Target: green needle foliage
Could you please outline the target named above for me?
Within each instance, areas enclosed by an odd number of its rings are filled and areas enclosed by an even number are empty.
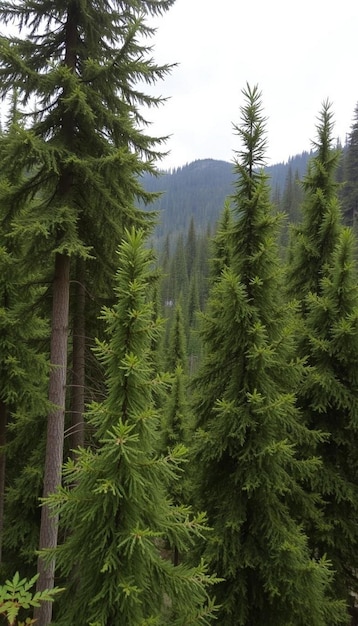
[[[318,119],[317,132],[317,141],[312,142],[316,155],[310,160],[307,173],[303,181],[304,200],[302,204],[302,222],[292,228],[289,261],[287,275],[288,290],[290,295],[301,300],[311,291],[315,294],[319,292],[325,266],[330,263],[332,253],[338,241],[340,229],[340,210],[338,198],[338,185],[335,181],[335,175],[340,157],[340,151],[334,148],[333,127],[333,116],[330,103],[325,101]]]
[[[194,381],[195,397],[193,410],[198,426],[193,453],[197,478],[197,502],[206,512],[214,533],[202,549],[212,569],[225,579],[214,588],[220,608],[219,619],[220,626],[308,626],[324,626],[342,621],[342,607],[328,598],[332,574],[326,561],[311,559],[307,539],[298,520],[300,515],[315,516],[315,497],[304,492],[303,485],[320,467],[318,460],[297,455],[297,446],[311,444],[320,438],[304,426],[296,406],[294,392],[302,378],[302,364],[294,358],[294,345],[290,328],[291,312],[282,302],[279,257],[276,243],[278,219],[271,205],[269,185],[262,171],[265,147],[265,125],[259,89],[248,87],[243,91],[246,103],[242,108],[242,125],[235,128],[243,144],[235,164],[237,180],[230,240],[231,254],[226,254],[226,264],[211,289],[207,311],[202,320],[202,335],[207,355]]]
[[[299,302],[300,317],[297,324],[298,350],[300,357],[306,359],[307,366],[304,381],[298,391],[298,401],[307,424],[326,433],[326,439],[317,446],[316,453],[322,458],[323,470],[314,479],[313,488],[321,494],[323,519],[319,525],[310,530],[312,549],[315,554],[326,554],[337,572],[335,590],[337,596],[351,602],[350,594],[358,591],[356,573],[358,564],[354,547],[358,540],[357,514],[358,480],[356,456],[358,428],[357,416],[358,388],[357,352],[358,348],[358,296],[356,267],[354,263],[355,245],[353,234],[349,229],[343,229],[337,186],[334,181],[337,164],[337,151],[333,148],[332,117],[328,105],[324,104],[318,128],[317,154],[312,160],[304,189],[303,222],[293,233],[293,257],[288,268],[289,291]]]
[[[323,522],[312,534],[312,547],[318,554],[327,554],[337,572],[335,589],[338,597],[349,600],[349,594],[358,590],[357,572],[358,562],[357,551],[351,548],[358,544],[358,465],[357,460],[358,418],[358,295],[356,269],[353,259],[355,242],[352,232],[348,229],[343,229],[339,242],[332,256],[332,266],[321,283],[321,295],[310,293],[305,300],[306,315],[302,340],[302,349],[308,356],[308,367],[304,385],[300,388],[299,399],[307,421],[328,434],[326,440],[319,445],[317,452],[323,460],[324,470],[315,477],[314,486],[323,496]]]
[[[209,258],[211,278],[213,281],[221,276],[223,270],[230,266],[231,255],[230,238],[231,237],[230,233],[233,223],[233,219],[231,207],[229,200],[226,200],[222,214],[218,222],[215,235],[211,241],[210,260]]]
[[[8,214],[7,222],[13,233],[28,243],[28,256],[39,263],[39,256],[48,263],[48,253],[55,253],[95,258],[103,274],[103,281],[114,272],[113,258],[123,227],[136,221],[145,223],[145,214],[134,208],[135,197],[140,197],[147,203],[151,197],[140,185],[138,175],[146,171],[155,172],[154,161],[161,156],[159,149],[165,138],[152,138],[141,130],[147,126],[143,114],[144,107],[157,107],[164,99],[149,95],[134,86],[140,82],[151,86],[171,69],[168,65],[158,66],[148,55],[147,41],[155,31],[145,24],[147,16],[165,12],[175,0],[108,2],[34,1],[23,0],[16,3],[0,2],[3,23],[19,28],[19,35],[0,38],[0,92],[3,98],[15,90],[17,95],[17,117],[10,130],[1,137],[0,148],[2,174],[7,177],[1,188],[2,204]]]
[[[147,202],[151,195],[145,193],[138,181],[138,175],[144,171],[154,171],[154,160],[160,157],[159,147],[165,138],[152,138],[145,133],[146,121],[143,117],[144,107],[157,107],[163,100],[145,93],[135,84],[152,85],[170,70],[168,65],[157,66],[149,55],[148,40],[155,32],[145,22],[147,16],[164,13],[175,0],[130,0],[125,2],[33,1],[24,0],[16,3],[0,2],[2,21],[13,31],[13,25],[18,29],[16,36],[2,36],[0,42],[0,89],[2,97],[16,92],[17,114],[10,132],[3,135],[1,143],[2,174],[8,178],[2,186],[3,205],[8,215],[8,224],[20,236],[30,243],[37,263],[41,251],[48,263],[48,251],[95,257],[106,275],[112,271],[113,253],[118,243],[118,233],[129,220],[143,220],[144,216],[138,211],[133,213],[133,201],[137,195]]]
[[[20,567],[24,573],[29,562],[34,563],[34,552],[38,546],[38,496],[41,491],[43,474],[44,436],[45,417],[48,410],[47,392],[49,365],[45,348],[49,330],[47,321],[36,314],[38,303],[44,296],[45,287],[37,284],[37,276],[30,276],[20,256],[4,246],[0,248],[0,417],[1,443],[1,499],[5,497],[4,489],[6,481],[5,503],[1,502],[2,515],[1,524],[2,572],[9,576],[16,567]]]
[[[162,430],[162,434],[163,444],[162,448],[164,452],[170,451],[179,445],[188,445],[192,428],[189,409],[188,394],[188,385],[186,341],[181,304],[177,304],[175,308],[168,349],[167,368],[171,375],[172,379],[171,386],[164,409],[164,416]],[[188,481],[186,477],[182,477],[180,481],[175,477],[172,483],[170,491],[173,499],[176,504],[184,503],[188,501]],[[175,551],[174,552],[174,558],[177,558]]]
[[[174,311],[174,317],[170,331],[167,362],[167,369],[172,376],[172,385],[167,400],[164,413],[163,434],[163,449],[165,450],[174,448],[177,444],[187,444],[189,423],[188,414],[187,389],[188,378],[187,373],[187,362],[186,341],[183,317],[181,305],[177,304]],[[182,487],[179,484],[179,492]]]
[[[156,30],[148,25],[148,18],[165,13],[175,0],[101,0],[21,0],[14,2],[0,0],[0,10],[4,29],[0,41],[0,97],[6,100],[16,93],[16,114],[10,127],[0,138],[1,183],[0,188],[1,222],[4,233],[18,249],[29,268],[46,276],[51,285],[52,316],[51,333],[49,399],[51,407],[47,416],[47,436],[43,491],[45,496],[54,491],[61,480],[65,418],[68,350],[68,336],[72,315],[77,313],[70,300],[79,282],[83,292],[90,281],[92,300],[97,306],[90,319],[97,318],[102,301],[111,297],[115,252],[125,227],[136,225],[148,229],[153,221],[149,214],[136,208],[138,198],[146,205],[153,197],[142,188],[140,180],[144,172],[156,173],[155,161],[161,158],[160,150],[166,138],[153,138],[145,132],[147,124],[143,111],[161,104],[163,99],[146,93],[146,89],[171,71],[169,65],[159,65],[154,62],[148,42]],[[41,548],[56,546],[58,518],[51,518],[45,505],[42,509],[39,544]],[[49,563],[46,572],[40,559],[38,588],[49,588],[53,583],[54,563]],[[72,336],[88,337],[88,316],[82,313]],[[47,626],[51,620],[49,604],[37,614],[40,626]],[[71,390],[86,386],[84,367]],[[83,343],[75,357],[77,364],[85,361]]]
[[[345,224],[354,227],[356,233],[358,198],[358,186],[357,182],[358,160],[358,104],[356,104],[351,127],[346,146],[344,157],[343,171],[344,183],[341,193],[344,220]]]
[[[166,361],[166,367],[170,372],[174,372],[177,365],[181,366],[185,373],[187,370],[187,356],[186,339],[184,325],[184,319],[181,304],[179,303],[175,305],[173,318],[170,330],[168,349],[168,353]]]
[[[207,586],[213,582],[203,564],[193,567],[182,564],[175,567],[165,556],[163,549],[167,544],[185,553],[206,529],[203,514],[194,517],[187,506],[175,506],[168,495],[168,487],[179,473],[183,455],[183,445],[164,458],[157,455],[160,420],[152,398],[158,387],[167,384],[155,371],[150,350],[153,339],[158,333],[158,326],[154,319],[150,290],[152,270],[152,254],[145,247],[143,233],[130,231],[119,248],[119,268],[116,278],[116,305],[103,311],[109,339],[98,344],[98,355],[105,367],[108,392],[104,402],[91,405],[88,416],[89,424],[95,430],[92,449],[80,449],[74,461],[69,461],[64,467],[64,486],[49,499],[49,505],[60,511],[61,531],[66,538],[56,551],[59,573],[67,578],[67,589],[60,604],[59,614],[54,623],[58,626],[95,624],[99,626],[141,626],[174,624],[180,626],[208,624],[214,609],[207,597]]]

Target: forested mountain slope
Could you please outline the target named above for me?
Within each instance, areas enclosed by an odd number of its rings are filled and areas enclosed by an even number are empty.
[[[187,232],[191,219],[194,218],[197,232],[205,232],[209,226],[214,226],[221,212],[226,197],[234,193],[233,183],[234,179],[233,164],[225,161],[204,158],[169,171],[163,171],[162,175],[157,178],[145,173],[143,177],[143,185],[147,191],[162,192],[161,196],[150,208],[159,212],[158,223],[155,235],[156,242],[160,245],[168,234],[177,235],[182,232]],[[277,199],[282,199],[288,179],[302,176],[306,169],[311,153],[305,152],[292,157],[285,163],[275,164],[266,168],[272,192],[272,196]]]

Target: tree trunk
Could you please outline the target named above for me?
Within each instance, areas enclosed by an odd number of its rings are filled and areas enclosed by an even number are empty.
[[[50,358],[52,367],[50,375],[49,399],[55,409],[48,415],[46,452],[43,498],[53,493],[61,483],[65,415],[69,313],[70,259],[67,255],[56,253],[53,292],[51,338],[51,354]],[[65,50],[64,64],[75,73],[76,63],[77,29],[77,3],[71,1],[67,7]],[[40,538],[40,550],[56,548],[58,535],[58,515],[51,514],[48,506],[43,505],[41,515]],[[39,555],[37,590],[50,589],[54,588],[55,556],[46,560]],[[62,131],[64,144],[70,149],[72,145],[75,123],[72,111],[65,110],[62,120]],[[58,191],[60,198],[65,199],[70,195],[73,184],[73,172],[65,166],[60,177]],[[52,603],[46,602],[34,611],[37,626],[49,626],[52,616]],[[64,97],[67,89],[64,88]]]
[[[6,457],[4,449],[0,451],[0,564],[2,561],[3,531],[4,527],[4,509],[5,487],[5,473]],[[6,440],[6,432],[7,418],[8,410],[6,404],[0,400],[0,445],[1,447],[5,446]]]
[[[80,258],[77,262],[74,303],[73,326],[73,355],[72,362],[73,370],[72,374],[71,429],[70,446],[72,450],[76,450],[79,446],[84,447],[84,416],[85,394],[85,346],[86,342],[85,337],[85,283],[84,260]]]
[[[51,367],[49,387],[49,399],[54,408],[48,416],[46,452],[43,497],[47,497],[51,493],[55,492],[61,481],[63,454],[64,422],[65,412],[67,357],[69,302],[69,281],[70,257],[57,253],[55,261],[55,273],[53,287],[51,342]],[[41,515],[40,538],[40,550],[57,547],[58,525],[58,515],[51,514],[48,506],[43,505]],[[40,556],[38,560],[38,575],[37,590],[52,589],[54,585],[55,561],[54,557],[46,561]],[[46,602],[34,611],[37,626],[49,626],[52,616],[52,602]]]

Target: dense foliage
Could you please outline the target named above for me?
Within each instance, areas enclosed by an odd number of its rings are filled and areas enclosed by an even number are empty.
[[[143,232],[127,234],[119,249],[115,306],[102,311],[107,327],[107,340],[98,344],[96,352],[104,363],[108,392],[104,401],[89,406],[88,419],[95,432],[91,448],[79,450],[75,461],[69,461],[64,467],[64,487],[50,499],[50,505],[59,510],[66,541],[56,549],[59,571],[67,581],[67,589],[60,604],[60,613],[54,622],[60,626],[71,623],[86,626],[90,623],[110,625],[130,624],[136,626],[152,623],[158,624],[199,625],[206,623],[211,613],[210,604],[206,606],[206,586],[211,583],[203,564],[193,569],[181,563],[177,567],[161,555],[167,544],[184,552],[192,546],[196,537],[205,531],[204,516],[193,517],[188,507],[170,501],[166,487],[178,478],[184,449],[179,445],[164,457],[159,455],[160,419],[153,397],[166,382],[155,370],[151,355],[151,340],[158,330],[150,294],[152,255],[143,245]]]
[[[356,355],[358,347],[358,296],[356,268],[354,262],[354,236],[350,228],[343,229],[335,173],[340,155],[333,145],[332,128],[332,114],[329,103],[325,103],[319,119],[317,149],[304,180],[305,200],[302,206],[302,223],[296,226],[292,234],[291,256],[287,274],[289,293],[299,301],[299,321],[297,325],[298,355],[306,360],[306,376],[297,393],[297,400],[309,425],[327,434],[316,450],[323,462],[322,471],[314,478],[314,487],[321,493],[323,519],[311,533],[311,541],[317,554],[327,554],[337,572],[336,592],[347,599],[357,587],[356,574],[357,569],[356,552],[352,548],[358,541],[357,527],[358,479],[356,459],[358,428],[357,416],[358,404],[358,372]]]
[[[355,620],[357,596],[358,492],[357,440],[358,380],[358,285],[356,268],[357,158],[357,108],[346,146],[334,145],[332,105],[323,102],[312,150],[271,167],[265,162],[266,130],[259,88],[246,86],[240,124],[233,127],[240,143],[233,164],[207,159],[165,173],[158,170],[165,138],[147,135],[145,109],[162,104],[162,98],[150,95],[150,87],[172,69],[155,63],[148,41],[156,34],[151,21],[171,8],[175,0],[3,0],[0,9],[4,30],[0,38],[0,94],[9,106],[8,120],[0,133],[0,570],[3,600],[12,586],[22,597],[3,611],[9,621],[23,618],[26,623],[91,626],[203,626],[216,620],[223,626],[330,626]],[[52,606],[55,577],[65,589]],[[35,600],[28,588],[36,580]]]
[[[301,452],[303,448],[313,446],[320,436],[305,426],[295,404],[295,393],[302,380],[302,365],[296,360],[290,331],[290,314],[283,300],[280,277],[280,267],[276,239],[278,219],[269,200],[269,189],[263,169],[266,138],[259,91],[248,87],[244,94],[246,102],[242,109],[242,123],[236,130],[242,143],[235,165],[237,176],[236,192],[233,198],[233,219],[227,233],[231,254],[210,292],[207,311],[203,317],[202,329],[205,357],[194,382],[195,388],[193,411],[197,421],[197,433],[193,448],[193,460],[196,466],[196,499],[207,512],[213,535],[202,548],[212,567],[224,580],[215,587],[216,596],[221,606],[219,622],[224,626],[266,624],[273,626],[338,623],[342,617],[329,600],[330,571],[325,561],[310,557],[307,537],[302,531],[300,519],[303,510],[307,516],[314,515],[314,498],[302,489],[302,483],[311,479],[320,469],[318,460]]]

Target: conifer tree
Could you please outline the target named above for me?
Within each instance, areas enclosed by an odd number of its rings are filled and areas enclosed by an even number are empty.
[[[182,457],[181,448],[163,458],[156,456],[159,418],[153,402],[153,390],[164,382],[154,373],[150,349],[153,337],[158,332],[148,291],[152,267],[152,254],[145,248],[143,232],[130,231],[120,246],[118,256],[119,268],[116,279],[116,304],[102,312],[107,326],[107,340],[99,343],[97,352],[106,369],[107,396],[104,402],[90,406],[89,422],[95,430],[94,445],[91,449],[80,449],[74,461],[68,461],[65,466],[65,484],[50,500],[50,505],[59,510],[65,541],[57,549],[57,561],[60,573],[69,581],[60,604],[59,613],[54,623],[58,626],[97,624],[103,626],[158,624],[183,626],[209,624],[213,605],[207,603],[207,585],[211,582],[203,566],[191,567],[180,565],[176,567],[161,554],[160,548],[164,541],[184,551],[203,530],[203,516],[191,517],[188,507],[174,505],[167,496],[167,488],[176,473]]]
[[[330,601],[328,592],[331,574],[325,562],[310,558],[307,539],[297,519],[298,514],[315,515],[315,499],[304,492],[301,482],[313,475],[319,465],[316,459],[296,454],[296,444],[311,444],[318,436],[303,425],[295,404],[294,391],[301,380],[302,367],[294,358],[294,347],[287,323],[290,315],[280,296],[279,257],[276,243],[278,219],[269,200],[270,190],[263,170],[266,139],[260,92],[247,86],[243,93],[246,101],[241,110],[243,123],[235,128],[243,144],[235,163],[237,178],[234,205],[234,220],[230,242],[232,254],[229,264],[212,286],[207,311],[203,317],[202,334],[207,355],[194,382],[195,396],[193,407],[198,426],[194,450],[195,471],[198,475],[197,496],[201,506],[206,510],[213,535],[203,548],[211,566],[224,580],[215,587],[215,593],[221,608],[219,618],[220,626],[253,626],[259,624],[270,626],[321,626],[338,623],[341,618],[341,606]]]
[[[187,270],[189,279],[191,278],[193,273],[195,269],[195,265],[197,258],[197,236],[195,226],[194,217],[192,216],[188,230],[187,235],[185,246],[186,262]]]
[[[171,267],[170,271],[172,280],[172,291],[173,295],[172,299],[174,304],[177,304],[182,297],[183,314],[185,319],[187,311],[183,307],[188,302],[189,286],[189,282],[185,244],[183,234],[179,234],[176,244],[175,250],[172,259]]]
[[[189,405],[187,396],[188,378],[184,373],[182,366],[178,363],[173,374],[170,393],[165,409],[164,414],[163,434],[164,444],[163,449],[168,452],[172,450],[175,446],[182,445],[188,446],[189,442],[189,436],[191,425],[189,419]],[[189,501],[189,488],[188,484],[189,480],[186,474],[178,481],[177,476],[172,480],[169,489],[174,504],[179,505]],[[173,564],[178,566],[180,557],[178,547],[174,545],[170,549]]]
[[[317,452],[323,460],[323,467],[314,480],[314,488],[322,495],[323,507],[323,522],[311,534],[311,545],[316,554],[327,554],[336,572],[335,594],[350,604],[358,590],[358,555],[353,546],[358,545],[358,466],[356,453],[358,441],[358,365],[356,356],[358,349],[358,292],[355,266],[353,259],[355,243],[352,231],[347,228],[342,231],[340,239],[332,256],[332,265],[322,280],[320,295],[312,293],[308,294],[305,304],[306,313],[300,342],[302,353],[307,355],[308,369],[305,381],[299,391],[298,398],[307,422],[327,433],[327,437],[318,447]]]
[[[315,554],[326,554],[337,572],[335,590],[337,596],[349,602],[349,594],[357,592],[356,572],[357,568],[356,551],[352,548],[358,541],[357,511],[358,493],[358,479],[356,458],[357,430],[358,373],[356,357],[358,335],[357,317],[358,292],[353,258],[355,243],[351,229],[343,229],[334,168],[338,165],[336,149],[333,145],[331,113],[324,104],[318,129],[317,153],[308,171],[316,173],[316,178],[310,177],[310,186],[305,187],[306,197],[303,206],[303,226],[293,233],[293,252],[300,262],[293,258],[288,269],[291,293],[299,302],[300,319],[297,325],[298,353],[307,363],[304,381],[298,391],[298,402],[307,424],[326,433],[326,439],[319,443],[316,453],[322,458],[323,470],[314,477],[313,488],[321,494],[323,518],[319,524],[310,528],[311,546]],[[303,250],[322,250],[322,258],[315,257],[315,263],[308,263],[302,275],[297,274],[303,263]]]
[[[1,445],[0,482],[1,488],[0,545],[2,572],[11,576],[19,566],[24,573],[29,562],[34,562],[34,551],[38,546],[38,537],[33,524],[34,517],[38,511],[38,488],[41,484],[43,473],[38,453],[39,443],[44,441],[43,430],[48,405],[47,400],[48,356],[43,346],[48,336],[48,321],[33,313],[37,303],[44,295],[46,287],[38,284],[38,275],[29,276],[27,269],[17,254],[15,249],[11,250],[4,240],[4,244],[0,249],[0,419]],[[5,501],[5,470],[6,464],[6,504]]]
[[[278,205],[285,214],[286,220],[281,232],[280,245],[285,251],[289,240],[289,228],[290,224],[295,224],[299,221],[300,215],[300,208],[303,197],[302,187],[299,179],[298,170],[294,172],[290,163],[287,173],[282,198]]]
[[[167,369],[173,376],[172,384],[165,410],[163,430],[164,442],[164,450],[170,449],[179,444],[187,444],[188,418],[188,406],[186,393],[187,383],[188,363],[186,347],[186,343],[181,306],[177,305],[175,308],[174,317],[168,349]],[[176,491],[181,492],[180,484]]]
[[[168,351],[172,327],[175,322],[175,316],[176,306],[179,304],[181,308],[186,336],[188,335],[188,324],[187,320],[188,306],[189,284],[188,274],[187,270],[185,248],[183,234],[178,235],[174,251],[169,258],[168,269],[167,274],[163,277],[162,288],[162,292],[165,299],[163,303],[164,309],[164,314],[167,319],[166,331],[164,341],[164,347]]]
[[[190,282],[188,305],[188,331],[187,329],[188,337],[188,356],[190,364],[189,370],[191,376],[200,361],[201,349],[201,343],[197,326],[197,315],[200,310],[200,303],[198,282],[200,278],[198,268],[198,264],[196,264],[196,269],[192,275]]]
[[[340,210],[338,198],[338,185],[335,179],[335,173],[341,155],[334,145],[334,140],[332,135],[333,125],[333,115],[330,102],[324,102],[318,119],[317,132],[317,140],[312,142],[316,153],[309,162],[307,173],[303,180],[304,200],[302,204],[302,222],[292,229],[292,240],[290,244],[290,255],[287,273],[287,281],[289,294],[299,299],[303,299],[308,292],[319,293],[325,266],[329,263],[333,251],[338,241],[340,229]]]
[[[220,277],[224,269],[230,266],[231,256],[230,240],[233,216],[232,217],[231,205],[229,199],[227,199],[224,205],[223,211],[218,223],[215,235],[212,240],[211,245],[210,267],[211,273],[211,278],[215,280]]]
[[[358,170],[358,102],[354,111],[353,120],[347,142],[343,168],[344,183],[341,194],[344,220],[347,225],[352,227],[356,225],[356,221],[358,212],[358,186],[357,182]]]
[[[184,326],[184,322],[181,304],[179,302],[174,308],[174,314],[170,332],[168,351],[166,366],[169,372],[173,372],[179,364],[185,372],[187,369],[187,361],[186,340]]]
[[[164,242],[163,247],[160,254],[159,261],[159,266],[161,270],[160,291],[159,289],[160,299],[160,303],[163,309],[163,310],[171,305],[173,297],[171,279],[170,273],[171,257],[171,244],[170,235],[168,234]]]
[[[188,304],[188,321],[189,331],[195,329],[196,323],[196,314],[200,309],[200,303],[198,282],[200,278],[199,271],[198,263],[198,259],[196,259],[190,279],[189,285]]]
[[[174,317],[170,333],[168,348],[168,355],[166,361],[166,369],[170,372],[173,377],[171,389],[168,395],[165,410],[163,429],[164,449],[172,448],[179,443],[184,444],[186,440],[186,433],[187,407],[186,394],[188,363],[183,317],[181,305],[177,304],[174,311]]]
[[[209,243],[212,237],[210,224],[209,223],[205,232],[201,234],[198,247],[198,254],[199,276],[198,282],[199,298],[200,310],[204,310],[206,304],[208,292],[209,284]]]
[[[302,188],[300,183],[298,171],[293,171],[290,164],[286,178],[281,205],[282,205],[282,210],[287,214],[290,223],[296,223],[299,221],[300,213],[300,206],[302,202],[303,196]]]
[[[182,366],[178,363],[173,373],[173,380],[169,398],[165,413],[164,435],[165,443],[165,449],[172,448],[179,444],[187,444],[188,434],[188,405],[186,395],[187,376],[184,374]]]
[[[168,71],[168,66],[157,66],[149,56],[145,40],[155,32],[145,23],[148,16],[165,12],[175,0],[116,0],[112,3],[53,0],[37,1],[21,0],[15,4],[4,0],[0,4],[3,23],[17,26],[18,36],[0,37],[0,93],[3,98],[15,88],[18,99],[18,122],[0,141],[0,156],[2,171],[7,179],[1,190],[1,201],[7,212],[7,223],[18,242],[28,241],[28,257],[44,267],[51,262],[52,300],[49,397],[52,408],[47,419],[47,442],[43,492],[45,496],[54,491],[61,479],[67,370],[70,280],[74,275],[74,260],[95,258],[107,278],[113,267],[113,256],[124,226],[131,223],[144,223],[143,215],[134,210],[135,198],[150,199],[140,185],[138,174],[153,170],[161,140],[149,137],[139,129],[145,125],[141,106],[157,106],[162,99],[145,94],[135,86],[138,82],[153,83]],[[43,506],[39,547],[55,546],[57,538],[57,519]],[[44,564],[40,558],[38,588],[52,587],[54,563]],[[38,621],[43,626],[49,622],[50,614]],[[75,334],[85,333],[83,328]]]

